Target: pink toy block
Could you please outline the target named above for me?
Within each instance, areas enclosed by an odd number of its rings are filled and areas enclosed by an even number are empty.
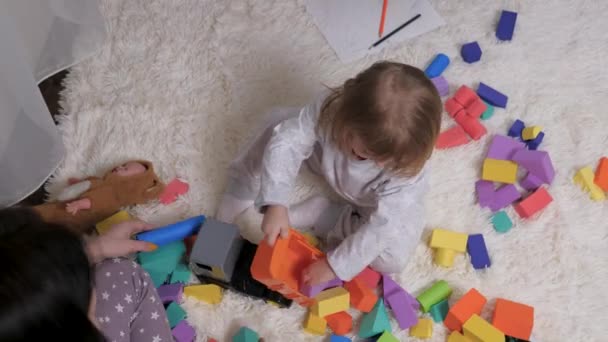
[[[337,287],[341,287],[343,284],[342,280],[336,278],[327,282],[314,285],[302,284],[300,288],[300,292],[306,296],[310,298],[314,297],[319,293],[327,289]]]
[[[486,111],[487,107],[487,106],[481,99],[477,98],[468,105],[465,109],[468,115],[474,118],[479,119],[484,112]]]
[[[196,335],[195,331],[185,320],[181,320],[172,330],[172,334],[176,342],[194,342]]]
[[[360,279],[370,288],[372,289],[376,289],[380,280],[381,276],[381,274],[374,270],[369,267],[366,267],[363,271],[358,274],[355,278]]]
[[[507,136],[497,134],[493,137],[492,141],[489,146],[488,152],[486,158],[496,159],[503,160],[511,160],[515,152],[519,150],[525,149],[525,143],[518,141]]]
[[[410,301],[407,296],[405,291],[395,291],[387,297],[385,297],[387,302],[393,313],[401,329],[407,329],[417,324],[418,320],[417,315],[415,309],[411,305]]]
[[[161,301],[165,304],[172,302],[180,303],[181,301],[184,286],[183,283],[175,283],[173,284],[169,284],[158,287],[157,291]]]
[[[495,189],[493,182],[488,181],[484,180],[478,180],[475,184],[476,191],[479,205],[483,208],[484,207],[488,207],[492,205]]]
[[[469,142],[470,140],[468,136],[460,125],[456,125],[440,133],[438,138],[436,142],[436,149],[445,149],[458,146],[463,145]]]
[[[176,178],[168,184],[166,186],[164,190],[159,197],[160,202],[166,205],[171,203],[175,201],[179,195],[187,193],[189,189],[189,185],[187,183],[183,182]]]
[[[535,190],[545,183],[539,178],[533,174],[532,173],[528,173],[520,182],[519,184],[525,189],[531,191]]]
[[[553,199],[544,187],[539,187],[536,191],[520,202],[514,206],[515,211],[523,218],[528,218],[532,216],[536,213],[545,208]]]
[[[455,117],[456,115],[457,114],[463,110],[463,106],[457,101],[453,98],[449,98],[451,99],[446,100],[444,104],[444,107],[446,111],[450,116],[451,117]]]
[[[517,189],[513,184],[509,184],[501,187],[494,192],[492,204],[488,207],[495,213],[501,209],[506,207],[517,200],[521,198],[521,195]]]
[[[477,99],[479,99],[479,98],[475,92],[470,88],[464,85],[460,86],[462,87],[459,87],[455,94],[454,93],[453,99],[457,101],[462,107],[466,108],[471,104]]]
[[[385,274],[382,275],[383,291],[383,296],[387,305],[387,307],[391,308],[387,298],[388,297],[398,292],[403,292],[408,301],[409,305],[415,310],[418,310],[421,304],[410,294],[398,284],[389,276]]]
[[[460,111],[454,118],[455,120],[464,130],[471,138],[475,140],[479,140],[482,136],[486,134],[487,132],[486,128],[480,123],[478,119],[468,116],[465,111]]]
[[[440,96],[447,96],[449,93],[449,85],[447,80],[442,76],[437,77],[430,79],[436,88]]]
[[[555,176],[555,171],[549,155],[546,151],[528,150],[519,150],[513,155],[512,160],[527,170],[528,172],[533,174],[539,178],[544,182],[548,184],[551,184]]]

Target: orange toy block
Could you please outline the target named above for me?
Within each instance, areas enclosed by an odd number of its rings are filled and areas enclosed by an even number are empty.
[[[520,202],[514,205],[515,210],[521,218],[528,218],[532,216],[536,213],[545,208],[553,199],[544,187],[539,187],[536,191]]]
[[[474,288],[472,288],[464,295],[450,308],[444,321],[447,328],[453,331],[457,331],[461,330],[463,324],[474,314],[480,314],[483,307],[488,300]]]
[[[337,335],[345,335],[351,332],[353,324],[352,316],[345,311],[342,311],[325,317],[327,324],[332,331]]]
[[[376,289],[378,285],[381,277],[381,274],[374,270],[369,267],[366,267],[363,271],[358,274],[354,279],[358,279],[362,280],[364,284],[365,284],[372,289]]]
[[[309,243],[306,237],[294,229],[290,229],[287,238],[278,238],[272,247],[264,239],[259,245],[250,269],[253,278],[262,283],[272,290],[276,291],[282,294],[287,298],[291,299],[303,306],[307,307],[314,304],[314,300],[302,294],[299,290],[302,270],[316,260],[325,257],[323,253]]]
[[[436,142],[436,149],[445,149],[458,146],[463,145],[469,142],[470,140],[468,136],[460,125],[456,125],[440,133]]]
[[[596,170],[594,179],[594,183],[601,188],[604,192],[608,192],[608,158],[606,157],[602,157]]]
[[[369,288],[361,279],[356,279],[356,278],[351,281],[345,283],[344,287],[349,291],[350,295],[350,304],[355,308],[360,311],[367,313],[371,311],[376,303],[378,298],[373,289]]]
[[[529,340],[532,331],[534,320],[534,307],[504,299],[498,298],[496,302],[495,308],[492,320],[492,324],[506,335],[508,335],[523,340]]]
[[[481,137],[487,133],[486,127],[482,125],[478,119],[470,116],[465,111],[461,111],[454,117],[455,121],[459,124],[470,137],[475,140],[479,140]]]

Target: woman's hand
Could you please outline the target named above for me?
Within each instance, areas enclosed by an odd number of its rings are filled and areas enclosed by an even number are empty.
[[[265,238],[270,245],[273,246],[279,234],[280,234],[282,238],[286,238],[288,236],[290,223],[289,225],[288,211],[286,207],[278,205],[272,205],[267,207],[264,216],[262,224],[262,230],[265,234]]]
[[[303,271],[302,275],[304,283],[311,285],[315,285],[326,282],[330,281],[336,278],[337,276],[329,264],[326,258],[321,259],[317,260],[310,265]]]
[[[93,238],[87,243],[87,251],[91,263],[97,263],[109,258],[125,256],[136,252],[145,251],[154,251],[157,247],[155,244],[143,241],[134,240],[130,237],[140,232],[152,229],[152,225],[139,220],[133,220],[120,223],[113,226],[104,234]]]

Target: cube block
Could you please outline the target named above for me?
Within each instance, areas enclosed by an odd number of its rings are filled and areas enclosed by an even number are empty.
[[[381,278],[381,274],[369,267],[367,267],[354,278],[359,279],[360,279],[369,287],[373,289],[377,287],[379,283]]]
[[[349,291],[350,295],[350,304],[355,308],[360,311],[365,312],[369,312],[372,310],[378,299],[377,295],[376,295],[374,290],[369,287],[360,279],[354,279],[349,282],[345,282],[345,288]]]
[[[507,213],[503,211],[500,211],[493,215],[492,219],[492,223],[494,227],[495,230],[500,233],[506,233],[512,228],[513,224]]]
[[[461,55],[464,61],[468,63],[473,63],[478,61],[481,59],[482,51],[477,41],[465,44],[461,47]]]
[[[351,315],[345,311],[332,314],[325,317],[326,322],[330,329],[336,334],[340,335],[344,335],[350,333],[352,329],[353,324],[353,320]]]
[[[508,100],[508,97],[495,89],[487,85],[480,81],[480,83],[477,90],[477,94],[485,101],[496,107],[506,108]]]
[[[491,264],[486,245],[482,234],[473,234],[469,236],[467,245],[467,249],[469,256],[470,254],[471,263],[475,269],[481,269],[486,268],[491,266]]]
[[[539,187],[536,191],[520,202],[515,205],[514,208],[515,210],[521,218],[528,218],[532,216],[546,207],[553,199],[544,187]]]
[[[315,316],[324,317],[339,312],[349,310],[350,296],[349,292],[344,287],[337,287],[332,289],[324,290],[315,297],[315,304],[312,306],[311,311]]]
[[[451,307],[444,321],[445,326],[452,331],[460,331],[464,323],[474,314],[480,314],[483,307],[487,301],[485,297],[475,289],[473,287],[455,303]]]
[[[438,77],[431,78],[431,80],[438,92],[440,96],[447,96],[449,93],[449,85],[447,80],[442,76],[438,76]]]
[[[505,299],[500,298],[496,300],[495,310],[493,314],[492,325],[507,335],[524,340],[529,340],[533,328],[534,318],[534,308],[530,306]]]
[[[505,342],[505,337],[503,333],[475,313],[467,321],[463,326],[464,335],[468,337],[475,342]]]
[[[482,178],[484,180],[511,184],[515,183],[517,174],[518,165],[511,161],[486,158],[483,163]]]
[[[424,338],[429,338],[432,336],[433,328],[433,322],[431,319],[425,318],[421,318],[415,326],[411,327],[409,332],[410,336],[421,338],[426,339]]]
[[[515,138],[521,139],[521,135],[525,126],[524,122],[518,119],[512,124],[508,132],[508,136]]]

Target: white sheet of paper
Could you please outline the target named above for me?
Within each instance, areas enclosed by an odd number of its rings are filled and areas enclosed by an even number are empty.
[[[338,56],[344,62],[348,62],[376,52],[389,46],[397,44],[435,29],[445,24],[443,20],[427,0],[389,0],[385,22],[384,36],[416,15],[421,13],[421,17],[395,34],[375,48],[369,49],[379,38],[378,34],[381,16],[383,0],[305,0],[307,11],[311,14],[317,26]]]

